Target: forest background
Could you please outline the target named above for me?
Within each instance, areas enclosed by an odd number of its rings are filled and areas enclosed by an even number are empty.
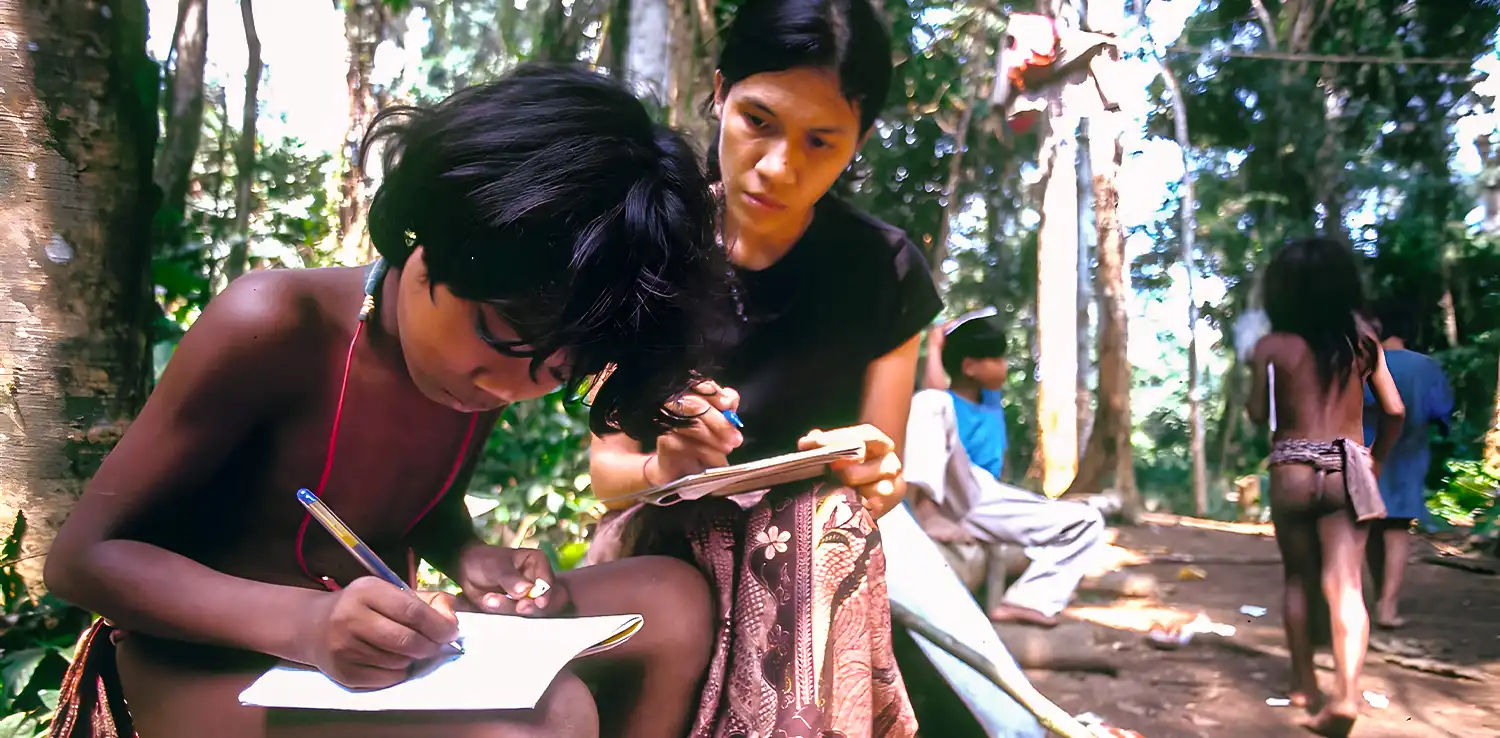
[[[839,191],[924,247],[953,316],[984,305],[998,306],[1012,333],[1010,481],[1056,494],[1118,490],[1134,508],[1232,518],[1243,483],[1262,473],[1266,440],[1242,415],[1247,378],[1235,349],[1235,327],[1256,309],[1255,280],[1271,248],[1291,237],[1322,234],[1349,240],[1363,255],[1372,295],[1406,299],[1420,311],[1416,347],[1442,361],[1458,404],[1429,479],[1437,524],[1493,537],[1500,462],[1500,130],[1496,3],[1482,0],[1042,0],[883,0],[898,66],[888,107]],[[704,141],[715,131],[701,104],[710,92],[718,30],[733,16],[736,0],[76,0],[0,4],[6,60],[0,255],[0,586],[5,623],[0,646],[0,736],[38,734],[86,616],[41,593],[39,560],[84,482],[137,411],[179,339],[213,295],[248,269],[362,264],[372,258],[362,224],[380,173],[358,169],[354,145],[383,106],[437,100],[526,60],[582,61],[635,84],[665,120]],[[563,568],[577,564],[600,509],[588,490],[586,412],[555,395],[510,409],[489,443],[466,498],[478,526],[497,543],[544,546]],[[1119,111],[1070,111],[1065,100],[1039,126],[1020,131],[992,101],[999,55],[1014,13],[1039,13],[1119,39],[1109,94]]]

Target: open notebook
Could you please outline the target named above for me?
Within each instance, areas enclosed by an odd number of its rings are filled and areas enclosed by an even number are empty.
[[[863,444],[856,443],[851,445],[831,447],[802,451],[745,463],[711,469],[633,494],[624,499],[664,506],[685,500],[693,500],[708,496],[726,497],[820,476],[833,461],[862,458]]]
[[[465,654],[441,658],[425,665],[401,684],[377,690],[353,690],[339,684],[315,669],[297,665],[282,665],[269,670],[239,695],[241,704],[262,707],[359,711],[532,709],[559,672],[571,659],[611,649],[634,635],[644,624],[640,614],[576,618],[528,618],[506,615],[458,613],[460,634]]]

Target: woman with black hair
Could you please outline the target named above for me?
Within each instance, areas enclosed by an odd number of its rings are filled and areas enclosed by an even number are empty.
[[[1253,422],[1271,425],[1272,437],[1270,501],[1276,538],[1283,559],[1285,580],[1283,616],[1292,663],[1290,697],[1295,704],[1317,711],[1306,727],[1322,736],[1346,736],[1353,727],[1362,697],[1357,684],[1367,645],[1369,624],[1362,595],[1362,572],[1368,526],[1385,515],[1375,477],[1400,432],[1404,410],[1375,332],[1363,317],[1366,299],[1353,251],[1348,246],[1324,239],[1307,239],[1286,244],[1274,254],[1263,278],[1264,303],[1273,330],[1255,345],[1251,360],[1254,380],[1247,410]],[[1325,600],[1330,609],[1336,676],[1334,698],[1323,703],[1314,668],[1310,609]],[[1363,447],[1363,387],[1368,382],[1382,414],[1373,448]]]
[[[684,732],[710,650],[711,609],[703,577],[691,567],[661,556],[555,575],[539,551],[488,546],[476,534],[462,495],[487,438],[506,405],[586,382],[612,363],[616,368],[594,397],[591,427],[648,439],[686,422],[661,408],[688,387],[704,341],[701,305],[719,290],[725,267],[714,243],[710,188],[685,140],[653,124],[641,103],[605,76],[567,67],[527,66],[426,109],[392,108],[379,115],[365,144],[386,140],[386,174],[372,204],[369,230],[381,258],[370,267],[267,271],[244,275],[213,300],[182,341],[145,407],[88,485],[45,562],[50,591],[105,618],[88,633],[64,684],[54,736],[168,738],[629,736],[660,738]],[[642,613],[645,627],[621,647],[578,664],[600,676],[597,702],[577,676],[563,671],[534,710],[487,713],[356,713],[242,707],[237,695],[279,659],[313,666],[347,687],[368,688],[395,685],[458,636],[456,608],[527,615]],[[463,600],[436,591],[417,598],[366,572],[357,560],[308,516],[295,494],[310,487],[387,563],[427,560],[463,587]]]
[[[644,444],[618,434],[596,437],[590,462],[594,489],[607,506],[626,509],[608,518],[590,552],[594,561],[647,553],[672,553],[698,563],[716,592],[721,635],[693,735],[913,736],[915,721],[892,651],[884,556],[875,519],[901,501],[905,487],[899,458],[914,385],[920,335],[942,308],[921,251],[902,232],[828,194],[874,129],[892,80],[891,39],[869,0],[748,0],[724,32],[712,108],[721,123],[708,162],[721,187],[723,244],[734,267],[732,320],[713,336],[714,364],[702,373],[712,378],[680,401],[677,411],[696,420]],[[848,441],[863,445],[864,459],[835,471],[840,484],[805,483],[780,486],[747,511],[722,500],[701,500],[668,508],[631,508],[620,497],[702,469]]]

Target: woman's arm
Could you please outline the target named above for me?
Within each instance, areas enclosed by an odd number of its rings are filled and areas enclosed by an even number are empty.
[[[735,390],[707,379],[670,405],[673,411],[694,420],[657,438],[655,452],[645,454],[640,443],[619,432],[606,437],[594,436],[591,443],[590,460],[590,475],[595,494],[608,509],[622,509],[635,503],[620,498],[638,491],[711,468],[728,465],[728,455],[743,443],[743,435],[728,420],[722,412],[739,408],[739,395]]]
[[[897,348],[872,362],[866,372],[861,409],[861,421],[874,426],[887,435],[893,443],[895,456],[899,459],[904,453],[907,424],[911,408],[921,337],[919,333]],[[874,511],[877,518],[902,500],[906,493],[905,477],[898,472],[892,480],[894,487],[887,505]]]
[[[1368,380],[1370,388],[1381,410],[1381,416],[1377,426],[1376,438],[1371,448],[1371,456],[1377,464],[1383,463],[1389,452],[1399,438],[1404,423],[1405,407],[1386,363],[1384,350],[1377,347],[1377,360],[1375,369]]]
[[[948,389],[950,381],[942,361],[942,351],[946,337],[944,333],[948,324],[931,328],[928,333],[927,351],[924,366],[922,385],[924,389]]]
[[[651,487],[653,470],[647,469],[655,463],[655,454],[645,454],[640,443],[621,433],[606,436],[592,436],[589,465],[592,484],[595,496],[610,510],[624,509],[634,505],[633,501],[619,499],[624,496]]]
[[[60,598],[110,618],[124,629],[172,639],[226,645],[308,663],[299,634],[307,615],[326,593],[294,587],[273,585],[226,575],[178,554],[132,537],[170,506],[211,505],[215,491],[204,486],[249,430],[297,401],[306,382],[306,357],[315,354],[303,336],[313,321],[301,315],[305,301],[292,294],[281,274],[247,274],[215,299],[181,342],[163,378],[124,437],[100,467],[57,536],[46,562],[46,584]]]

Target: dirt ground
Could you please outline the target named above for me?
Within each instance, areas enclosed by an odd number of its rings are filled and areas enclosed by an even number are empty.
[[[1118,676],[1038,671],[1029,674],[1040,691],[1073,714],[1092,712],[1116,726],[1136,730],[1148,738],[1268,738],[1307,735],[1293,723],[1301,714],[1296,708],[1267,706],[1266,699],[1283,696],[1288,679],[1279,609],[1281,580],[1275,545],[1267,526],[1241,526],[1239,533],[1198,528],[1193,520],[1183,525],[1150,525],[1119,530],[1115,554],[1183,554],[1242,559],[1253,563],[1198,563],[1204,578],[1179,579],[1184,563],[1134,565],[1129,571],[1152,573],[1164,586],[1161,594],[1148,600],[1079,601],[1066,614],[1095,624],[1095,648],[1110,655],[1119,668]],[[1362,687],[1389,700],[1384,708],[1367,706],[1353,734],[1359,738],[1500,737],[1500,578],[1424,563],[1414,563],[1408,571],[1402,607],[1411,624],[1394,634],[1376,633],[1375,642],[1408,655],[1423,655],[1472,670],[1482,681],[1463,680],[1420,672],[1390,663],[1375,650],[1367,661]],[[1161,651],[1146,644],[1143,634],[1155,620],[1200,614],[1238,629],[1231,638],[1207,635],[1176,651]],[[1325,690],[1332,688],[1331,658],[1320,654],[1320,678]],[[1254,618],[1238,612],[1243,604],[1264,607],[1267,614]],[[1432,554],[1430,545],[1418,542],[1414,555]]]

